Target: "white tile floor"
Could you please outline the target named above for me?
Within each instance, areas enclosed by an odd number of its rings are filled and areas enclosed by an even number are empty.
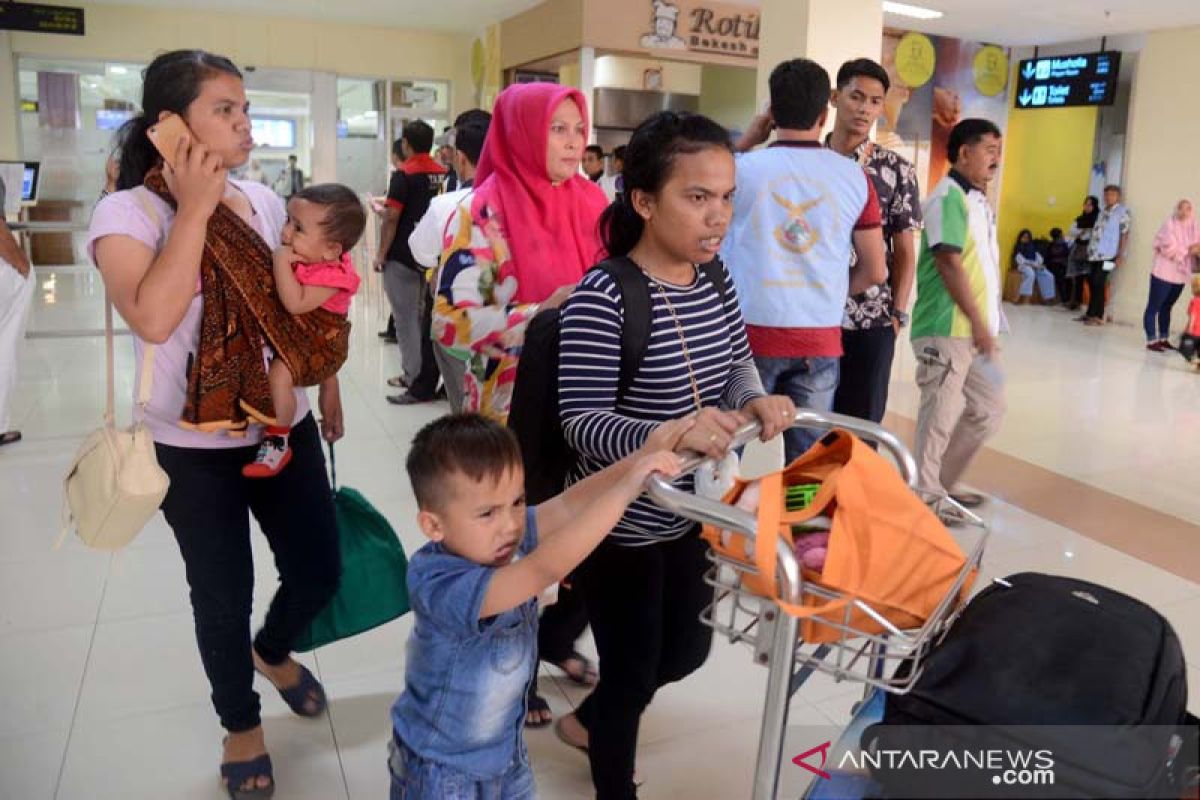
[[[103,398],[103,341],[100,337],[27,340],[14,416],[27,441],[0,452],[0,800],[76,800],[222,797],[216,775],[220,736],[195,648],[182,567],[169,532],[160,518],[125,552],[115,556],[89,551],[73,541],[51,551],[59,520],[61,475],[81,436],[99,422]],[[1053,310],[1008,307],[1016,333],[1006,343],[1010,414],[994,446],[1017,457],[1198,523],[1200,502],[1191,479],[1200,452],[1200,379],[1177,358],[1144,353],[1136,330],[1119,327],[1090,332]],[[402,685],[406,619],[301,658],[323,679],[331,700],[328,716],[312,722],[296,719],[261,679],[267,733],[282,799],[383,798],[388,785],[384,758],[389,705]],[[766,671],[752,664],[748,650],[718,641],[704,669],[660,693],[643,721],[639,760],[645,798],[736,798],[749,796]],[[401,468],[407,442],[419,426],[444,410],[440,406],[397,409],[384,402],[383,378],[395,372],[396,353],[378,344],[373,286],[358,307],[352,357],[343,377],[348,436],[338,447],[339,478],[360,490],[393,522],[410,552],[421,544],[412,496]],[[1194,666],[1200,663],[1200,586],[1013,507],[997,503],[987,511],[994,530],[985,563],[985,578],[1028,568],[1074,575],[1126,590],[1158,607],[1174,622]],[[84,269],[38,275],[43,287],[30,329],[40,332],[98,327],[102,318],[94,276]],[[542,798],[588,797],[587,762],[545,730],[527,733]],[[806,685],[790,706],[792,725],[844,725],[859,689],[818,676]],[[912,416],[915,409],[911,351],[902,344],[894,375],[893,410]],[[546,669],[540,683],[556,714],[567,712],[583,693]],[[275,581],[265,543],[257,536],[256,614],[260,618]],[[119,397],[129,397],[131,355],[127,339],[118,341]],[[786,769],[783,796],[797,796],[805,779]],[[1192,697],[1200,696],[1200,668],[1190,666]]]

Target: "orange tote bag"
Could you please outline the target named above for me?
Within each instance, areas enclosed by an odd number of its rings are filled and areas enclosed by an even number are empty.
[[[901,630],[920,627],[950,591],[967,558],[946,528],[903,480],[893,465],[856,437],[843,430],[833,430],[783,470],[762,476],[753,562],[760,574],[746,576],[744,584],[752,591],[775,600],[788,613],[802,619],[801,636],[808,642],[823,643],[839,640],[844,632],[821,621],[846,622],[859,632],[881,633],[884,626],[850,603],[858,598]],[[803,581],[840,593],[837,599],[827,600],[806,592],[798,606],[782,601],[776,588],[777,546],[780,537],[793,546],[792,525],[804,524],[821,515],[832,519],[826,562],[820,572],[804,568]],[[706,525],[703,534],[713,548],[728,558],[745,562],[745,536],[735,533],[722,541],[721,531]],[[785,510],[786,486],[814,483],[821,485],[809,507],[792,513]],[[740,480],[724,497],[725,502],[734,504],[750,481]],[[962,590],[965,598],[970,579]]]

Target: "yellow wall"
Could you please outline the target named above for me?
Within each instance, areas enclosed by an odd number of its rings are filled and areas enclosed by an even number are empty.
[[[1139,320],[1145,303],[1151,263],[1153,237],[1178,200],[1185,197],[1200,202],[1200,173],[1186,154],[1190,141],[1200,129],[1200,105],[1195,102],[1194,76],[1200,73],[1200,26],[1151,32],[1138,58],[1132,93],[1125,151],[1124,198],[1134,217],[1126,264],[1115,273],[1115,316],[1126,321]],[[1176,311],[1176,326],[1183,322],[1182,314]]]
[[[149,8],[112,5],[85,5],[87,35],[81,37],[15,32],[0,40],[0,63],[21,55],[74,59],[149,62],[157,53],[178,48],[200,48],[226,55],[240,65],[325,71],[348,76],[397,78],[414,77],[452,80],[452,110],[455,114],[474,105],[470,60],[471,36],[375,26],[300,20],[285,17],[242,15],[195,10]],[[0,66],[0,157],[17,157],[15,82],[7,77],[10,65]]]
[[[1061,227],[1065,233],[1080,212],[1083,199],[1087,196],[1097,118],[1096,107],[1029,110],[1010,109],[1004,145],[1004,162],[999,203],[998,236],[1002,263],[1008,265],[1017,233],[1024,228],[1030,228],[1035,238],[1048,237],[1050,227]],[[1013,84],[1016,79],[1014,66]]]

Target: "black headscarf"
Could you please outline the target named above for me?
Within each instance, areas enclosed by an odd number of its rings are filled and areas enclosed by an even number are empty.
[[[1093,228],[1098,217],[1100,205],[1098,199],[1094,196],[1088,196],[1087,200],[1091,201],[1093,211],[1086,212],[1076,217],[1075,222],[1076,226],[1080,229],[1089,229]]]

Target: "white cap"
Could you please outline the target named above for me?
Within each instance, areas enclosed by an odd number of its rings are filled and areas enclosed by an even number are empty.
[[[679,12],[678,7],[663,0],[654,0],[653,6],[655,19],[668,19],[672,21],[677,20]]]

